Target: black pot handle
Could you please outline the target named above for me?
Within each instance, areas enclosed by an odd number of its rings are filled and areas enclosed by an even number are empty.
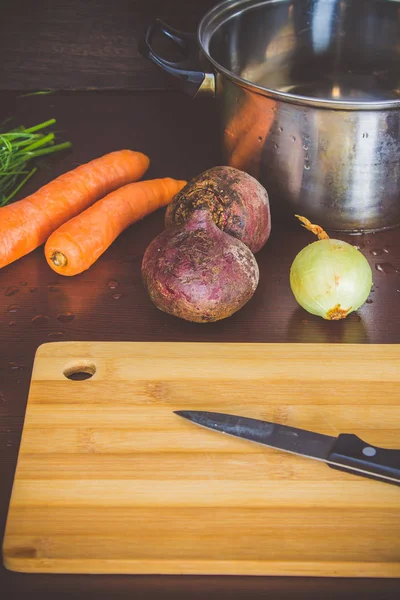
[[[201,63],[197,41],[195,34],[179,31],[173,28],[158,18],[149,26],[143,42],[141,45],[141,53],[159,67],[176,78],[179,89],[193,97],[197,96],[197,94],[206,92],[210,95],[215,95],[215,79],[214,74],[205,72]],[[175,43],[183,53],[184,57],[179,61],[171,61],[167,60],[155,52],[152,45],[154,35],[160,33]]]

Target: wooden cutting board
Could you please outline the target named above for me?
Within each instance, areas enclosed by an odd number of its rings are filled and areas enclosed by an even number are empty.
[[[3,547],[6,568],[26,572],[234,574],[400,577],[400,488],[334,470],[322,463],[274,450],[195,426],[172,413],[177,409],[213,410],[275,421],[331,435],[353,432],[372,445],[400,448],[400,345],[161,343],[99,343],[64,342],[41,345],[35,359],[21,445]],[[85,380],[71,380],[66,376],[83,371],[94,376]]]

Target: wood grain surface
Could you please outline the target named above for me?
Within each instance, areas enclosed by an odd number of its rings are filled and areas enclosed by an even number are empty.
[[[280,228],[275,222],[268,248],[257,256],[263,281],[253,301],[230,320],[209,327],[185,323],[157,312],[149,303],[139,282],[140,260],[147,243],[163,228],[163,214],[154,214],[144,223],[125,232],[89,272],[70,281],[52,275],[43,259],[42,248],[1,271],[0,290],[0,530],[3,534],[27,399],[34,354],[39,345],[49,339],[79,340],[210,341],[369,343],[398,343],[400,339],[400,287],[397,272],[400,268],[400,237],[397,231],[345,239],[360,246],[374,270],[374,289],[368,304],[342,323],[327,323],[297,308],[287,284],[287,270],[293,257],[309,240],[309,235],[295,227]],[[73,142],[73,152],[46,160],[24,191],[28,194],[55,176],[96,155],[128,144],[149,151],[152,161],[150,176],[189,177],[218,162],[218,123],[214,102],[192,102],[175,94],[146,93],[146,90],[172,89],[175,83],[140,55],[137,45],[153,18],[160,17],[177,28],[194,32],[201,16],[215,3],[211,0],[36,0],[14,0],[3,5],[0,18],[1,90],[18,90],[17,94],[0,92],[1,122],[11,116],[16,124],[32,125],[56,115],[59,135]],[[0,595],[11,600],[30,598],[45,600],[107,600],[124,598],[146,600],[266,600],[338,600],[397,600],[400,596],[400,578],[299,577],[203,576],[59,575],[17,573],[0,568]],[[114,93],[79,93],[24,97],[23,92],[49,89],[80,90],[119,90]],[[73,319],[60,322],[58,316],[73,311]],[[377,269],[379,264],[387,265],[386,272]]]
[[[150,23],[157,17],[161,18],[172,26],[184,31],[195,32],[202,16],[217,2],[213,0],[71,0],[62,2],[58,0],[14,0],[2,8],[0,22],[0,47],[2,59],[0,89],[7,90],[36,90],[53,89],[62,90],[113,89],[134,90],[174,88],[174,83],[159,69],[141,55],[140,44]]]
[[[124,232],[92,268],[78,277],[67,278],[54,274],[45,262],[42,248],[1,270],[0,286],[0,528],[3,535],[24,418],[35,351],[41,343],[52,340],[238,342],[361,344],[391,344],[400,342],[400,280],[396,270],[400,270],[400,238],[398,230],[360,236],[344,236],[345,240],[360,246],[373,271],[374,285],[369,302],[342,322],[328,322],[308,314],[297,305],[290,291],[287,274],[293,257],[310,241],[310,235],[302,227],[274,223],[269,243],[257,256],[261,276],[259,288],[250,303],[230,318],[218,323],[201,325],[182,321],[156,310],[149,300],[140,281],[141,258],[148,244],[164,228],[163,211],[158,212]],[[60,138],[73,141],[73,151],[41,161],[39,170],[18,197],[32,192],[58,175],[100,154],[123,146],[142,149],[152,157],[148,177],[173,176],[179,178],[191,177],[219,162],[217,115],[213,101],[193,101],[180,94],[168,92],[67,92],[25,97],[22,93],[0,92],[0,104],[4,117],[12,117],[12,124],[33,125],[54,116]],[[136,597],[148,600],[246,600],[250,599],[309,600],[352,600],[360,595],[364,600],[397,600],[400,596],[400,578],[299,577],[203,576],[110,575],[106,576],[27,574],[8,571],[0,567],[0,589],[7,599],[21,600],[27,596],[44,600],[82,600],[105,600]],[[379,392],[380,384],[376,382],[375,395]],[[385,272],[377,267],[386,264]]]
[[[213,410],[279,422],[331,435],[355,433],[369,443],[389,448],[399,444],[400,412],[398,393],[400,378],[400,345],[246,344],[60,342],[41,345],[35,359],[23,434],[4,542],[4,562],[9,569],[28,572],[289,575],[376,577],[400,577],[400,491],[397,487],[330,469],[323,463],[291,455],[200,428],[174,415],[174,409]],[[89,379],[77,381],[67,378],[78,372],[93,374]]]

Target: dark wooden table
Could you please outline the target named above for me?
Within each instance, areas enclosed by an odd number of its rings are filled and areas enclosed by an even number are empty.
[[[127,230],[88,272],[73,278],[64,278],[51,271],[44,260],[42,248],[0,271],[0,533],[2,537],[19,446],[34,354],[40,344],[53,340],[210,341],[373,343],[400,343],[400,244],[400,230],[360,236],[340,236],[360,246],[373,268],[374,287],[367,304],[342,322],[326,322],[301,310],[290,292],[288,277],[291,262],[298,251],[312,239],[298,224],[274,224],[270,241],[257,256],[261,274],[260,285],[250,303],[229,319],[213,324],[191,324],[161,313],[150,303],[140,279],[141,259],[148,244],[163,227],[162,210]],[[157,72],[143,63],[134,50],[135,38],[152,16],[170,17],[174,25],[190,27],[212,2],[189,2],[182,16],[174,9],[185,6],[183,2],[115,2],[28,3],[17,0],[3,18],[6,77],[0,83],[0,120],[10,116],[14,123],[28,126],[55,116],[60,136],[73,142],[73,150],[42,162],[42,167],[24,190],[24,195],[69,169],[96,156],[125,146],[148,153],[152,161],[147,177],[170,176],[187,179],[220,162],[218,146],[218,121],[215,103],[211,100],[194,101],[170,90],[162,83],[157,89]],[[0,597],[15,600],[30,597],[46,599],[94,598],[214,599],[275,598],[361,598],[394,599],[400,596],[400,580],[276,577],[189,577],[24,575],[9,572],[0,568]],[[67,91],[27,97],[22,90],[64,87]],[[126,91],[81,91],[88,87],[122,88]],[[80,18],[83,28],[74,47],[75,26]],[[129,63],[136,64],[137,81],[127,69]],[[126,42],[130,25],[134,29],[133,40]],[[60,314],[72,313],[73,319],[65,322]],[[92,30],[91,42],[84,36]],[[65,78],[61,73],[65,56]],[[115,13],[105,6],[113,4]]]

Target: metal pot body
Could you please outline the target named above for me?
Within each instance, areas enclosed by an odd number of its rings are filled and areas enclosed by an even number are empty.
[[[222,75],[218,75],[216,88],[222,128],[222,150],[224,163],[246,171],[258,179],[269,192],[273,217],[292,218],[294,214],[300,214],[323,227],[338,231],[357,232],[376,231],[400,225],[400,110],[337,110],[291,103],[259,94],[236,83]]]
[[[185,92],[200,95],[203,91],[216,94],[221,121],[223,161],[227,164],[249,172],[265,186],[270,196],[272,216],[300,214],[328,229],[352,232],[376,231],[400,225],[400,0],[226,0],[213,8],[204,16],[194,38],[163,25],[161,29],[186,55],[185,59],[175,63],[162,59],[153,52],[150,41],[155,27],[150,28],[147,37],[148,57],[178,78]]]

